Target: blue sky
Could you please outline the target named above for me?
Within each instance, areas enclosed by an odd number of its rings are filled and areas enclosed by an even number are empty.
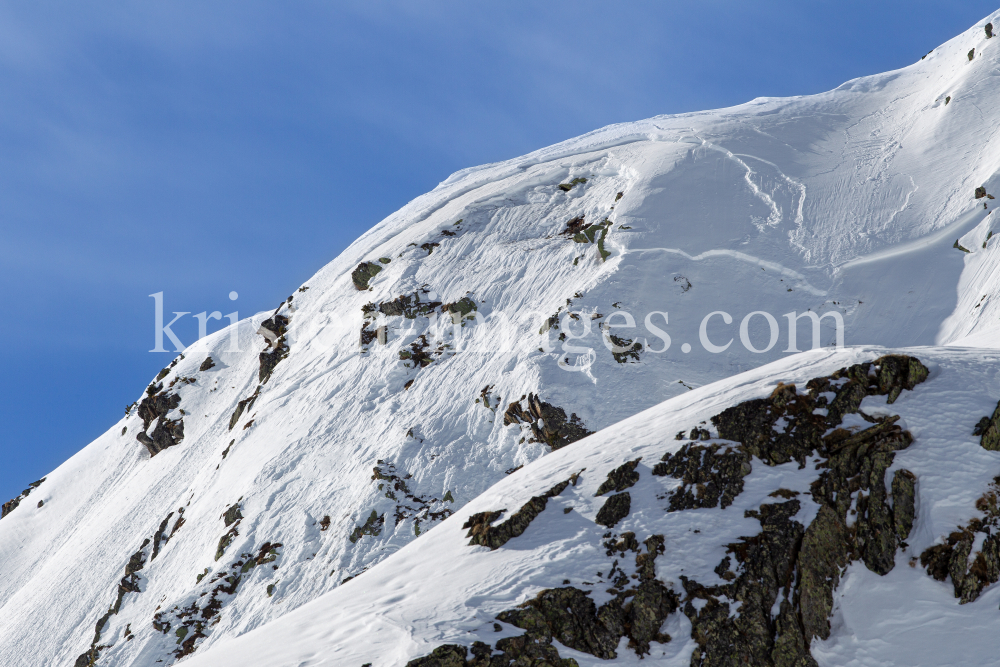
[[[0,369],[0,502],[14,496],[114,424],[172,354],[153,353],[153,292],[164,292],[167,311],[238,311],[244,316],[273,307],[370,226],[460,168],[506,159],[608,124],[663,114],[729,106],[757,97],[817,93],[855,77],[905,66],[996,9],[996,2],[713,1],[547,2],[398,1],[332,2],[50,2],[0,2],[0,296],[5,314]],[[194,341],[196,322],[174,327],[185,342]]]

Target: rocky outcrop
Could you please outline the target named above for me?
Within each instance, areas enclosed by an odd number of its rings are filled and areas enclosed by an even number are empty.
[[[612,224],[610,220],[606,218],[601,222],[583,226],[582,217],[578,224],[580,225],[579,230],[574,232],[572,236],[573,241],[577,243],[590,244],[596,243],[600,257],[604,262],[611,253],[605,249],[605,242],[609,228]],[[568,233],[568,229],[563,233]]]
[[[641,460],[641,456],[640,458],[627,462],[610,472],[606,480],[597,489],[595,496],[599,496],[612,491],[620,492],[632,487],[639,479],[639,473],[635,470]]]
[[[669,511],[709,507],[728,507],[743,490],[743,478],[751,472],[750,454],[743,449],[727,444],[699,445],[690,442],[676,452],[664,454],[661,462],[654,466],[652,474],[656,476],[668,476],[682,480],[682,485],[670,494]]]
[[[253,395],[238,402],[237,406],[230,418],[228,429],[232,430],[244,412],[250,410],[259,395],[260,387],[259,384]]]
[[[0,519],[5,517],[13,511],[32,491],[40,486],[46,479],[44,476],[43,478],[35,482],[30,483],[27,489],[23,490],[18,496],[3,504],[0,510]]]
[[[271,572],[278,570],[276,562],[281,555],[279,549],[283,548],[283,543],[266,541],[255,551],[242,552],[237,560],[219,570],[202,585],[203,575],[198,577],[197,583],[205,590],[184,608],[177,605],[155,613],[152,623],[154,629],[167,636],[173,629],[177,648],[171,653],[176,660],[194,653],[202,640],[207,637],[212,626],[218,623],[223,606],[236,595],[247,574],[255,568],[268,565]],[[273,594],[273,583],[269,589]]]
[[[691,442],[664,456],[653,473],[682,480],[670,496],[669,511],[731,506],[740,494],[754,458],[768,466],[810,462],[819,472],[809,491],[819,509],[807,526],[800,520],[801,492],[779,487],[768,495],[784,501],[764,503],[744,514],[760,523],[760,532],[726,546],[726,554],[714,570],[723,583],[704,584],[682,575],[683,599],[656,577],[655,559],[667,549],[664,536],[652,535],[641,546],[633,532],[604,534],[605,555],[613,561],[607,575],[611,599],[598,607],[586,590],[567,585],[541,590],[532,600],[496,616],[498,620],[524,630],[524,635],[501,639],[493,646],[476,641],[470,649],[453,643],[408,663],[412,667],[444,665],[488,667],[567,666],[576,662],[560,656],[557,643],[605,660],[616,659],[622,636],[639,656],[649,653],[651,643],[671,640],[659,631],[668,615],[680,609],[690,621],[696,647],[691,658],[692,667],[816,667],[809,649],[813,638],[828,639],[835,592],[845,567],[857,560],[881,576],[894,567],[896,555],[914,526],[918,480],[910,471],[898,470],[887,480],[895,452],[909,446],[914,438],[898,425],[899,417],[872,417],[859,410],[865,396],[884,396],[889,404],[927,378],[927,369],[913,357],[890,355],[808,381],[803,395],[791,384],[779,384],[768,398],[744,401],[711,418],[720,438],[700,426],[690,430]],[[932,574],[956,581],[956,593],[980,590],[1000,575],[1000,477],[978,505],[988,519],[971,523],[926,554]],[[474,543],[496,547],[526,527],[545,507],[545,496],[532,499],[506,521],[493,527],[505,510],[476,513],[465,525]],[[629,491],[639,479],[637,458],[610,471],[595,495],[608,495],[596,521],[611,528],[629,514],[632,500]],[[989,534],[972,566],[964,569],[977,531]],[[504,415],[509,424],[522,422],[524,410],[517,402]],[[843,428],[846,414],[859,414],[868,426]],[[635,569],[630,575],[625,556],[635,552]],[[561,484],[545,495],[563,491]]]
[[[96,665],[101,653],[111,646],[100,644],[101,637],[106,625],[111,617],[119,613],[125,596],[130,593],[142,593],[141,585],[142,581],[138,572],[142,571],[147,563],[147,548],[150,544],[150,539],[146,538],[138,550],[130,556],[125,566],[124,576],[119,581],[115,600],[98,620],[95,625],[95,633],[90,647],[75,660],[74,667],[92,667]],[[170,517],[168,515],[157,534],[157,540]]]
[[[152,457],[166,449],[180,443],[184,437],[184,430],[183,419],[172,420],[165,417],[168,413],[180,406],[181,396],[164,391],[161,384],[155,384],[147,388],[147,395],[140,401],[137,412],[138,416],[143,420],[143,427],[136,436],[136,440],[144,446]],[[150,426],[156,420],[156,425],[151,434],[147,432]]]
[[[524,423],[529,425],[535,440],[549,445],[553,451],[592,434],[574,412],[568,419],[563,409],[541,400],[537,395],[529,393],[518,401],[509,404],[504,414],[504,426]],[[527,408],[523,407],[521,403],[526,400]]]
[[[363,291],[368,289],[370,280],[376,275],[382,271],[382,267],[373,262],[362,262],[352,271],[351,278],[356,290]]]
[[[1000,401],[990,417],[983,417],[974,429],[973,434],[981,436],[980,444],[985,449],[991,451],[1000,451]]]
[[[973,518],[963,527],[959,527],[939,544],[929,547],[920,555],[920,562],[930,576],[942,582],[951,579],[955,596],[963,604],[976,600],[986,586],[1000,581],[1000,475],[993,480],[984,494],[976,502],[976,509],[983,514],[983,518]],[[981,540],[978,551],[973,555],[973,548],[977,540]]]
[[[506,510],[489,511],[473,514],[462,527],[468,530],[467,537],[471,537],[469,546],[482,545],[494,550],[502,546],[511,539],[520,536],[528,526],[546,507],[548,499],[559,495],[572,483],[575,487],[579,473],[567,480],[556,485],[540,496],[533,497],[506,520],[497,526],[491,526]]]
[[[455,502],[449,490],[442,499],[420,495],[411,492],[410,485],[406,482],[412,478],[410,474],[400,475],[391,461],[377,460],[378,465],[373,468],[372,480],[377,482],[379,491],[383,492],[385,497],[395,502],[394,519],[397,526],[406,519],[413,519],[415,535],[421,534],[421,524],[444,520],[453,513],[452,509],[442,504],[446,502]]]
[[[598,512],[595,518],[595,522],[610,528],[615,525],[629,514],[631,507],[631,495],[627,492],[611,495],[605,502]]]
[[[286,338],[287,329],[289,322],[288,318],[276,313],[270,318],[263,321],[258,329],[258,333],[264,336],[267,342],[267,347],[259,355],[259,364],[258,381],[262,384],[266,383],[278,363],[288,356],[289,348]]]
[[[623,555],[628,551],[635,551],[636,571],[633,580],[621,572],[619,579],[627,584],[636,580],[636,585],[621,590],[613,589],[614,598],[598,607],[587,591],[570,586],[542,590],[532,599],[516,608],[499,613],[496,619],[525,631],[524,635],[504,638],[496,642],[495,649],[484,642],[474,642],[470,650],[454,644],[437,647],[430,655],[407,662],[407,667],[531,667],[576,667],[578,663],[570,658],[562,658],[554,642],[605,660],[615,659],[622,637],[628,637],[628,646],[640,656],[649,654],[651,642],[669,643],[671,637],[659,631],[667,617],[678,609],[679,599],[675,592],[655,577],[655,559],[664,552],[664,537],[656,534],[644,541],[644,552],[631,532],[621,551]],[[616,559],[612,574],[619,564]]]
[[[896,451],[908,447],[913,437],[897,425],[898,417],[874,418],[859,412],[864,396],[884,395],[890,403],[928,377],[926,369],[915,358],[893,355],[840,370],[831,376],[808,381],[808,394],[799,394],[793,385],[780,384],[769,398],[746,401],[711,419],[721,437],[740,442],[737,449],[772,466],[819,455],[821,473],[810,489],[814,501],[821,507],[807,528],[794,519],[800,508],[799,500],[764,505],[746,515],[760,520],[762,533],[727,547],[740,566],[737,574],[731,571],[728,555],[715,570],[728,584],[709,587],[684,578],[687,597],[684,610],[692,622],[692,636],[699,644],[691,663],[701,667],[749,664],[804,667],[816,664],[808,650],[813,637],[829,638],[829,617],[841,570],[857,559],[881,576],[894,568],[896,551],[912,528],[915,511],[916,477],[903,469],[894,474],[890,501],[885,476]],[[859,413],[873,425],[859,432],[840,428],[844,414]],[[696,460],[699,467],[707,451],[694,458],[689,451],[682,461]],[[779,489],[771,496],[795,496],[795,492]],[[772,622],[770,612],[777,605],[779,614]],[[739,615],[729,610],[739,601]],[[849,514],[853,519],[853,528],[847,528]]]
[[[776,665],[775,650],[780,647],[784,664],[813,665],[801,627],[790,603],[796,557],[804,530],[801,524],[791,519],[801,508],[798,500],[761,505],[758,511],[748,511],[746,516],[756,518],[761,524],[762,532],[727,547],[740,565],[739,573],[732,582],[721,586],[706,587],[683,576],[681,578],[687,596],[682,610],[692,623],[692,637],[698,645],[691,658],[692,666]],[[785,600],[777,623],[772,623],[771,611],[782,592]],[[738,602],[739,614],[733,614],[732,604]]]

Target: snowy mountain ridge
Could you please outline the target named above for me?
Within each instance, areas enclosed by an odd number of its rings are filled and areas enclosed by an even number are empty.
[[[624,439],[657,409],[656,425],[709,418],[722,403],[686,407],[686,401],[725,390],[728,402],[754,394],[737,373],[776,381],[802,381],[906,347],[963,343],[991,346],[1000,313],[992,195],[1000,189],[996,114],[989,88],[1000,64],[996,41],[986,36],[984,20],[906,69],[852,81],[819,96],[756,100],[738,107],[611,126],[518,159],[459,172],[369,231],[277,308],[198,341],[152,382],[121,422],[48,476],[0,520],[0,664],[151,666],[185,660],[222,664],[227,641],[251,631],[244,665],[269,652],[264,625],[284,616],[302,628],[306,602],[356,634],[381,622],[368,613],[348,622],[325,606],[330,599],[351,610],[373,591],[419,553],[450,556],[468,509],[499,510],[499,490],[522,486],[534,497],[578,470],[594,444]],[[847,344],[882,345],[882,350],[817,351],[790,359],[786,313],[839,315]],[[344,656],[396,665],[430,652],[446,618],[460,619],[441,610],[406,642],[390,633],[379,647],[346,647],[350,634],[338,635]],[[977,476],[950,516],[916,520],[923,546],[940,537],[942,525],[963,523],[983,489]],[[926,364],[936,363],[995,364],[990,352],[908,351]],[[540,563],[538,581],[526,577],[498,613],[526,600],[527,590],[559,585]],[[690,628],[675,609],[670,646],[691,659]],[[984,375],[984,389],[968,431],[999,395]],[[659,556],[654,573],[680,596],[680,581]],[[303,656],[277,664],[344,664],[329,656]],[[797,324],[798,349],[807,349],[813,337],[808,318]],[[833,316],[822,322],[821,344],[836,341]],[[423,608],[400,602],[400,621]],[[664,433],[642,445],[663,453]],[[624,463],[622,451],[612,448],[602,461]],[[442,601],[459,604],[451,589],[441,585]],[[764,315],[768,313],[782,326],[773,337]],[[932,375],[913,395],[938,387]],[[601,480],[583,473],[584,490]],[[831,354],[822,371],[811,361]]]

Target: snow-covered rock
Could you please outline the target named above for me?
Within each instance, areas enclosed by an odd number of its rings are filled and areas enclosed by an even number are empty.
[[[983,21],[906,69],[855,80],[820,96],[753,100],[738,107],[612,126],[517,159],[460,172],[373,228],[279,306],[195,343],[146,389],[122,421],[56,470],[0,520],[0,663],[154,667],[191,655],[217,666],[239,645],[244,664],[400,664],[466,634],[541,590],[559,586],[562,571],[589,572],[605,552],[591,541],[599,499],[589,499],[609,468],[641,456],[639,483],[648,520],[631,511],[637,535],[664,534],[666,551],[656,559],[657,576],[681,596],[680,572],[707,586],[728,542],[760,532],[759,522],[740,513],[759,506],[774,482],[804,484],[815,468],[757,466],[732,508],[662,513],[649,469],[674,438],[729,405],[768,394],[778,380],[801,382],[888,352],[854,348],[788,357],[814,343],[808,315],[799,319],[792,345],[786,315],[825,314],[818,343],[837,343],[836,318],[842,318],[845,343],[893,348],[955,344],[991,347],[998,331],[998,262],[991,195],[1000,190],[999,112],[989,88],[1000,63],[999,42],[986,38]],[[993,352],[906,351],[929,365],[932,377],[893,403],[916,441],[894,460],[930,453],[905,465],[916,477],[917,521],[908,554],[966,524],[995,469],[968,433],[998,399]],[[883,577],[852,561],[836,593],[838,600],[876,590],[915,614],[943,614],[957,624],[996,595],[992,588],[962,608],[922,568],[896,567]],[[494,552],[462,546],[469,512],[516,508],[585,467],[580,483],[552,496],[524,533]],[[832,635],[812,650],[823,664],[870,660],[886,647],[859,640],[876,625],[836,610]],[[685,613],[671,612],[664,651],[682,661],[693,650]],[[933,370],[960,365],[969,398]],[[686,521],[705,528],[680,552],[677,531]],[[817,508],[803,499],[794,520],[808,527]],[[940,436],[929,421],[950,405]],[[60,391],[95,391],[81,378]],[[891,645],[910,642],[901,624]],[[284,616],[236,643],[229,640]]]

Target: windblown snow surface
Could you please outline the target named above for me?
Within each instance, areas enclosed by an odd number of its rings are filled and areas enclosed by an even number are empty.
[[[518,159],[460,172],[377,225],[274,310],[197,341],[143,393],[124,419],[47,477],[0,520],[0,665],[161,665],[403,665],[443,644],[491,643],[523,632],[493,617],[567,580],[605,603],[608,569],[594,491],[612,467],[641,456],[632,513],[612,530],[664,536],[665,550],[655,561],[655,577],[680,599],[646,658],[688,665],[696,644],[685,604],[699,612],[706,601],[685,591],[680,575],[711,587],[727,544],[762,531],[752,516],[778,487],[800,492],[797,522],[807,527],[818,507],[805,492],[818,474],[814,461],[768,466],[755,459],[744,489],[730,507],[665,511],[677,479],[649,474],[661,455],[685,444],[673,436],[744,400],[768,396],[778,382],[804,382],[903,348],[930,369],[930,376],[889,406],[885,396],[868,396],[863,412],[897,416],[914,441],[891,464],[916,475],[916,520],[884,577],[853,559],[836,589],[829,639],[812,639],[812,655],[819,664],[993,664],[999,592],[991,585],[966,605],[913,558],[981,515],[975,504],[1000,469],[1000,454],[982,448],[971,430],[1000,397],[995,337],[1000,328],[1000,270],[993,200],[975,194],[1000,192],[999,43],[983,29],[998,13],[900,71],[853,80],[826,94],[752,101],[741,106],[611,126]],[[516,508],[584,467],[577,484],[555,496],[524,533],[494,551],[468,545],[463,525],[473,512]],[[809,319],[802,317],[792,346],[785,313],[839,313],[848,347],[836,351],[835,316],[823,318],[816,351]],[[582,665],[639,660],[624,638],[614,660],[560,646],[559,654]],[[81,379],[59,387],[52,401],[92,389]],[[778,323],[773,347],[765,316],[745,317],[760,310]],[[970,558],[987,542],[977,536]]]

